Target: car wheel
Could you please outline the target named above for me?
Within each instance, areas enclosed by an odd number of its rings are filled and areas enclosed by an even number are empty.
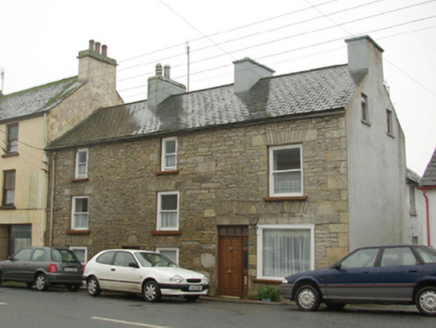
[[[154,281],[149,281],[143,285],[143,296],[146,301],[153,302],[158,302],[161,297],[161,293],[158,284]]]
[[[96,296],[100,295],[101,291],[97,278],[93,276],[92,276],[88,278],[87,283],[87,289],[88,293],[92,296]]]
[[[331,310],[333,311],[337,311],[342,309],[347,305],[344,303],[338,303],[330,302],[326,302],[327,307]]]
[[[44,291],[48,289],[48,283],[45,274],[41,273],[38,273],[35,278],[35,286],[38,291]]]
[[[67,287],[67,289],[74,292],[79,290],[81,286],[81,284],[68,284]]]
[[[298,289],[295,299],[296,299],[296,303],[299,309],[305,311],[313,311],[317,310],[320,304],[320,296],[316,288],[310,285],[304,285]]]
[[[436,316],[436,288],[434,287],[425,287],[420,290],[419,291],[416,296],[415,303],[418,309],[422,314],[430,316]]]
[[[191,302],[195,302],[197,299],[198,301],[199,295],[185,295],[184,297],[186,301]]]

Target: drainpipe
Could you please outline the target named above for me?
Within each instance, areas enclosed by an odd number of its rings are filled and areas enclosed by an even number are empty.
[[[53,230],[54,224],[53,220],[54,206],[54,193],[55,181],[56,161],[56,151],[53,151],[52,159],[51,174],[51,185],[50,206],[50,233],[49,244],[50,248],[52,246],[53,238]]]
[[[427,230],[427,234],[428,246],[432,245],[431,244],[430,237],[430,226],[429,209],[429,202],[428,197],[426,194],[426,188],[422,188],[424,199],[425,197],[426,209],[426,216]]]
[[[43,246],[44,244],[44,237],[45,221],[46,217],[45,213],[46,207],[46,196],[47,192],[46,188],[47,172],[47,155],[45,151],[44,150],[44,154],[43,165],[44,165],[43,172],[43,178],[42,195],[42,199],[41,220],[41,228],[40,245]],[[45,113],[44,116],[44,148],[47,144],[47,113]]]

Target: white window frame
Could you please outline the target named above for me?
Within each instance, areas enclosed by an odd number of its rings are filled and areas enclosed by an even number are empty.
[[[73,196],[72,199],[71,218],[71,229],[74,230],[89,230],[89,197],[87,196]],[[87,199],[88,203],[88,212],[77,212],[75,211],[76,205],[76,200],[78,200],[79,199]],[[87,215],[87,226],[85,227],[76,227],[75,224],[76,223],[75,216],[77,214],[83,214],[86,213]]]
[[[75,178],[78,179],[83,179],[88,178],[88,169],[89,153],[89,149],[87,148],[80,148],[82,149],[77,149],[76,153],[75,166]],[[82,153],[86,153],[86,163],[82,164],[83,163],[79,163],[79,154]],[[85,165],[85,172],[84,174],[80,174],[79,168],[80,164]]]
[[[161,171],[173,171],[177,170],[177,160],[178,142],[178,138],[176,137],[170,137],[166,138],[162,138],[162,144],[161,165]],[[175,143],[175,152],[173,153],[167,153],[167,142],[171,142],[172,141],[176,142]],[[167,166],[166,163],[166,158],[169,156],[174,156],[175,158],[175,162],[173,166]]]
[[[87,247],[79,246],[71,246],[68,248],[74,252],[77,250],[82,251],[84,251],[84,262],[83,260],[82,264],[86,264],[88,255],[88,251]]]
[[[178,231],[179,229],[179,225],[180,203],[180,193],[177,191],[171,191],[169,192],[158,192],[157,217],[157,230],[160,231]],[[177,208],[175,211],[171,211],[176,213],[176,226],[174,227],[162,227],[162,214],[163,212],[161,207],[162,205],[162,196],[166,196],[167,195],[177,195]]]
[[[302,145],[288,145],[284,146],[273,146],[269,147],[269,193],[270,197],[282,197],[303,196],[304,194],[304,187],[303,183],[304,179],[303,164],[303,156]],[[279,172],[301,172],[300,182],[301,190],[300,192],[286,193],[274,193],[275,188],[274,181],[274,174]],[[274,152],[278,150],[289,149],[294,149],[297,148],[300,150],[300,169],[285,170],[279,171],[274,171]]]
[[[263,264],[263,230],[310,230],[311,246],[311,258],[310,263],[311,267],[310,270],[313,270],[315,266],[315,226],[312,224],[308,224],[306,225],[258,225],[257,230],[257,279],[270,280],[277,280],[281,281],[285,277],[264,276],[262,272]]]
[[[163,254],[160,252],[165,251],[173,252],[173,250],[176,254],[176,259],[175,263],[178,264],[179,264],[179,248],[172,248],[162,247],[158,247],[157,249],[156,247],[156,252]]]

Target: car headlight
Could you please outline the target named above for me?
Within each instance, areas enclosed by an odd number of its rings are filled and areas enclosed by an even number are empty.
[[[177,283],[182,283],[184,280],[184,278],[178,275],[175,276],[171,278],[170,277],[170,281],[173,281]]]
[[[289,281],[285,279],[281,281],[283,282],[281,283],[287,284],[288,282]]]
[[[208,278],[207,277],[203,277],[202,281],[204,284],[208,284]]]

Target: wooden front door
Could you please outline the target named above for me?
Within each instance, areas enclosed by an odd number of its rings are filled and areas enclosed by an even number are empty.
[[[246,295],[247,287],[248,265],[248,227],[244,226],[228,226],[224,227],[219,227],[218,264],[218,285],[219,295],[224,296],[242,297]]]

